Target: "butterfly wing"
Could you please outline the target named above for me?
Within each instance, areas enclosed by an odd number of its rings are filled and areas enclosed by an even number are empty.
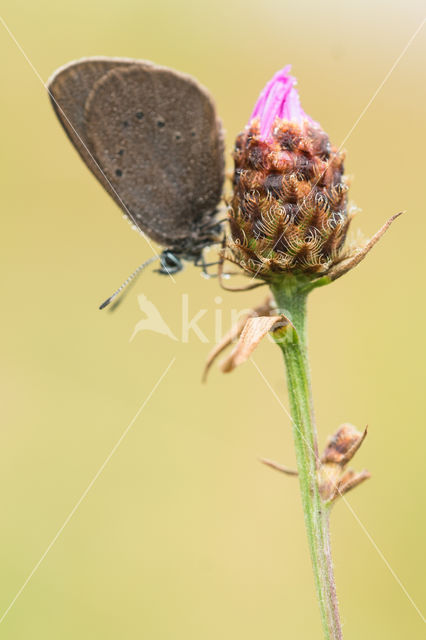
[[[120,196],[136,224],[162,245],[170,245],[194,232],[215,209],[221,197],[224,166],[222,134],[212,99],[192,78],[165,68],[135,64],[126,68],[113,69],[98,80],[86,103],[86,130],[89,143],[107,179]]]
[[[114,68],[124,67],[134,64],[134,60],[122,58],[94,57],[70,62],[57,70],[49,80],[47,86],[52,105],[57,116],[66,133],[85,163],[112,196],[120,203],[104,175],[95,158],[86,134],[85,111],[85,105],[88,97],[97,81],[106,73]],[[144,65],[150,65],[147,61]]]
[[[189,76],[144,62],[124,60],[89,59],[76,64],[55,75],[50,88],[61,108],[81,130],[80,140],[57,110],[58,115],[72,141],[91,170],[138,227],[159,243],[170,246],[192,236],[196,239],[198,231],[210,218],[221,198],[224,172],[223,136],[220,122],[217,118],[213,101],[208,92]]]

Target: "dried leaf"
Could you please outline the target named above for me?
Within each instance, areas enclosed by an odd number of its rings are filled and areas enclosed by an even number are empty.
[[[270,315],[273,309],[272,304],[273,300],[272,296],[268,296],[262,304],[255,308],[244,316],[228,331],[211,351],[208,355],[203,374],[202,381],[205,382],[210,368],[218,356],[223,351],[240,336],[248,319],[252,317]]]
[[[348,470],[342,477],[339,483],[337,495],[342,496],[363,482],[371,477],[371,473],[366,470],[357,473],[352,470]]]
[[[261,458],[260,461],[267,466],[275,470],[285,474],[288,475],[294,476],[298,476],[298,472],[297,471],[280,464],[276,462],[265,458]]]
[[[228,373],[247,360],[260,342],[271,329],[279,322],[288,324],[288,322],[284,315],[275,315],[273,316],[254,317],[248,319],[242,331],[238,342],[229,356],[221,364],[221,368],[223,372]]]

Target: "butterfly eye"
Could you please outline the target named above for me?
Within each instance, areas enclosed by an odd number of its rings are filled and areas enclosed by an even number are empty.
[[[173,252],[166,250],[160,255],[160,260],[161,268],[159,272],[165,274],[171,274],[176,273],[182,270],[183,266],[181,261]]]

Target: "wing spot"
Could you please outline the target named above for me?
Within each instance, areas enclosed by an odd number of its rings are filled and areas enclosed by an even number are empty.
[[[162,118],[158,118],[157,121],[157,127],[159,128],[163,128],[165,125],[165,120]]]
[[[121,169],[117,169],[116,172],[115,171],[117,177],[121,177],[123,173]]]
[[[140,120],[143,119],[144,115],[145,114],[141,111],[140,111],[136,113],[136,118]]]
[[[126,127],[124,128],[128,127],[129,123],[127,120],[122,122],[123,127]]]
[[[182,134],[179,132],[175,132],[175,139],[176,141],[180,141],[182,138]]]

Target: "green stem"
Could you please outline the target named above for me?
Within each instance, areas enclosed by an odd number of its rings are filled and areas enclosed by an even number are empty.
[[[306,299],[307,293],[302,291],[303,283],[291,276],[286,279],[270,286],[280,313],[284,314],[293,324],[294,330],[288,330],[277,341],[283,352],[287,374],[287,381],[293,425],[293,430],[304,517],[314,574],[315,585],[320,608],[325,640],[342,640],[342,635],[331,554],[329,527],[329,509],[322,500],[319,492],[317,471],[319,458],[311,392],[309,366],[306,347]]]

